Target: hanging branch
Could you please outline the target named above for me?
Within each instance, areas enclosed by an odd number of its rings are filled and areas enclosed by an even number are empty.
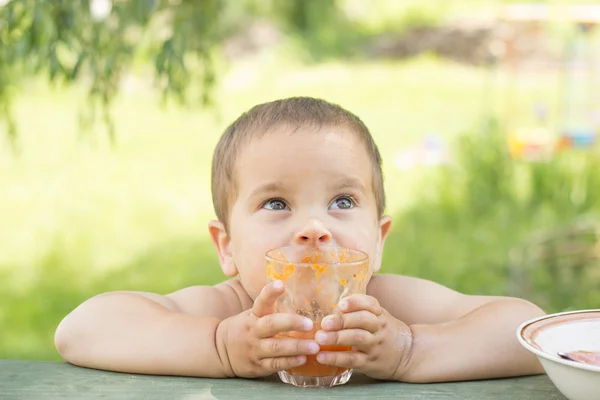
[[[325,43],[333,37],[341,37],[350,34],[351,29],[337,29],[337,22],[343,20],[334,0],[47,0],[4,0],[0,6],[0,126],[5,125],[11,143],[16,149],[18,134],[12,108],[16,92],[21,82],[32,76],[45,76],[51,84],[71,85],[75,83],[84,84],[87,88],[87,100],[80,113],[80,130],[84,132],[99,120],[106,126],[111,144],[116,142],[115,129],[110,107],[119,90],[119,84],[125,73],[141,58],[152,64],[155,85],[162,94],[162,103],[175,99],[180,105],[195,102],[207,106],[212,104],[212,95],[217,78],[213,55],[223,42],[226,35],[239,26],[239,16],[266,16],[289,34],[295,34],[309,43]]]
[[[118,92],[120,80],[146,45],[149,49],[147,56],[154,59],[154,72],[158,88],[162,91],[164,100],[175,98],[182,103],[186,103],[188,90],[198,80],[202,85],[201,105],[211,105],[211,92],[215,83],[215,75],[210,54],[221,39],[218,20],[222,9],[222,0],[190,0],[184,1],[132,0],[95,1],[85,0],[12,0],[0,8],[0,119],[6,126],[10,141],[15,147],[17,142],[17,128],[12,112],[15,91],[22,80],[29,76],[45,74],[50,83],[70,84],[83,81],[87,86],[87,102],[80,114],[80,128],[85,131],[99,119],[106,126],[111,144],[116,142],[115,129],[110,107]],[[153,31],[168,32],[166,37],[152,37]]]

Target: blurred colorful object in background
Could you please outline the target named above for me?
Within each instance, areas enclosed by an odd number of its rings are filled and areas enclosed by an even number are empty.
[[[557,152],[572,149],[592,149],[597,142],[596,138],[600,131],[600,40],[598,33],[600,21],[600,6],[591,4],[567,5],[535,4],[512,4],[505,7],[501,18],[508,23],[504,42],[499,45],[496,62],[512,70],[511,88],[505,99],[508,133],[507,142],[509,151],[514,158],[533,161],[546,159]],[[522,98],[521,86],[526,86],[540,74],[549,71],[556,73],[557,98],[556,105],[551,111],[547,98],[538,97],[532,106],[531,121],[518,121],[515,115],[527,100]],[[523,53],[535,51],[526,47],[532,43],[547,45],[552,31],[558,24],[568,32],[562,39],[562,48],[554,60],[546,58],[540,63],[523,62]]]

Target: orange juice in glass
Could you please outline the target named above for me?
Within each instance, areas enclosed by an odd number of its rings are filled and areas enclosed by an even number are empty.
[[[311,247],[303,246],[289,246],[268,251],[266,258],[267,274],[268,281],[281,280],[287,285],[285,291],[278,299],[276,305],[277,312],[296,313],[313,320],[314,327],[311,332],[285,332],[278,335],[309,339],[313,339],[320,326],[321,318],[339,311],[337,305],[341,299],[355,293],[365,294],[370,272],[368,255],[360,251],[340,247],[326,246]],[[320,364],[316,359],[316,355],[307,355],[307,362],[300,367],[278,372],[279,376],[283,382],[304,387],[328,387],[347,383],[352,374],[352,370],[338,367]],[[321,346],[321,351],[348,351],[352,349],[348,346]]]

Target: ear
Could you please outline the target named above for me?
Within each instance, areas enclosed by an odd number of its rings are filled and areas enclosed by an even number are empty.
[[[382,255],[385,241],[389,233],[392,224],[392,220],[390,216],[383,216],[379,222],[379,235],[377,247],[377,254],[375,262],[373,266],[375,273],[380,269],[382,260]]]
[[[234,261],[233,254],[231,250],[231,243],[230,238],[226,231],[224,226],[221,222],[213,220],[209,224],[209,232],[213,243],[217,252],[222,270],[226,276],[233,277],[237,275],[238,271]]]

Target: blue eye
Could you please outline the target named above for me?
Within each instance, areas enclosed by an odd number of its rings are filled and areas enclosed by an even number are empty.
[[[344,195],[335,199],[332,203],[329,208],[332,209],[339,209],[344,210],[353,208],[355,206],[356,202],[352,196],[348,195]]]
[[[275,198],[274,199],[270,199],[266,201],[262,204],[261,208],[270,210],[279,211],[289,209],[285,201]]]

